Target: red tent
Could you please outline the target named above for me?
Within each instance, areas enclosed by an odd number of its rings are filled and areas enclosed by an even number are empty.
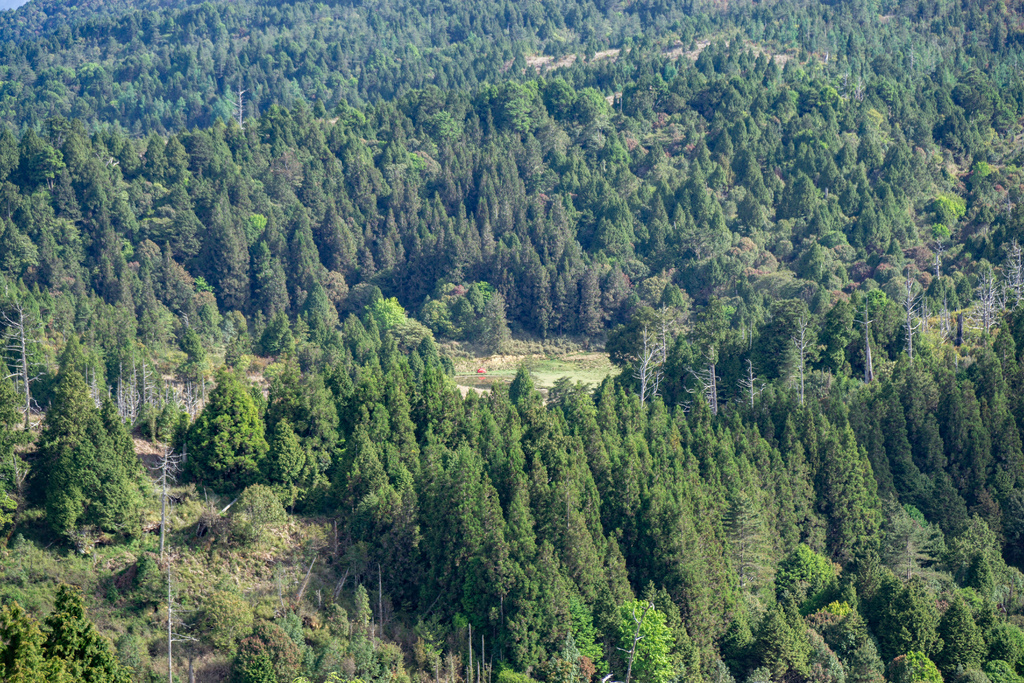
[[[486,369],[482,367],[481,367],[477,369],[477,373],[480,374],[486,374]]]

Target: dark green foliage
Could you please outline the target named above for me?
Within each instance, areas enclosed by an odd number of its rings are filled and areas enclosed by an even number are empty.
[[[217,386],[210,394],[208,403],[188,432],[186,443],[189,455],[188,466],[194,478],[218,490],[237,490],[260,481],[265,471],[268,446],[264,436],[265,427],[252,396],[243,380],[227,369],[216,374]]]
[[[967,604],[961,595],[957,594],[952,597],[950,604],[938,625],[938,634],[942,641],[942,650],[936,658],[945,675],[952,675],[958,668],[969,669],[979,669],[986,655],[986,644],[981,631],[976,624]]]
[[[46,636],[42,647],[44,658],[62,660],[71,680],[93,683],[130,683],[133,673],[118,662],[112,644],[96,630],[95,626],[85,615],[83,600],[78,589],[62,584],[58,589],[53,610],[44,622]]]
[[[876,634],[883,661],[891,661],[902,654],[913,651],[936,655],[942,645],[936,630],[939,623],[939,617],[934,598],[919,579],[915,578],[903,586],[890,574],[883,579],[883,584],[874,598],[878,605]]]
[[[46,504],[48,519],[54,532],[73,538],[81,526],[91,525],[106,531],[134,534],[139,526],[142,500],[141,481],[141,465],[135,455],[133,444],[123,423],[109,399],[98,411],[79,370],[82,360],[77,342],[73,338],[63,352],[55,397],[47,416],[41,440],[47,469]]]

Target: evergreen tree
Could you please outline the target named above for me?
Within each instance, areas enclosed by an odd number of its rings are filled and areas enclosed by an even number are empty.
[[[84,363],[76,340],[72,339],[63,352],[55,396],[45,422],[41,440],[48,473],[46,495],[47,518],[54,531],[68,537],[74,536],[81,525],[94,525],[104,530],[131,533],[138,529],[141,501],[141,466],[134,453],[134,446],[112,404],[107,400],[102,412],[96,409],[84,380],[78,369]]]
[[[14,683],[61,683],[73,681],[61,659],[45,659],[43,651],[44,636],[36,621],[20,607],[17,601],[0,608],[0,679]]]
[[[955,594],[950,602],[950,605],[938,624],[938,634],[942,641],[942,648],[936,660],[947,677],[951,675],[959,668],[970,670],[980,669],[981,665],[987,654],[987,647],[981,631],[978,627],[965,600],[959,594]]]
[[[43,656],[49,660],[61,660],[68,673],[68,679],[90,683],[132,683],[132,672],[118,663],[111,642],[97,631],[96,627],[86,616],[82,597],[78,589],[62,584],[58,589],[53,611],[44,621],[45,639],[43,643]]]
[[[828,520],[827,540],[832,555],[843,564],[855,557],[874,550],[877,543],[880,520],[878,500],[870,465],[858,447],[852,431],[848,425],[844,427],[825,427],[823,431],[823,448],[822,467],[819,477],[819,507]]]
[[[241,378],[226,369],[220,369],[216,376],[217,387],[210,393],[208,402],[194,424],[188,429],[187,444],[189,457],[187,466],[192,478],[219,490],[238,490],[261,480],[266,467],[266,457],[269,449],[264,434],[264,424],[252,395]]]
[[[904,586],[900,586],[895,578],[889,575],[889,587],[879,593],[880,613],[875,632],[878,639],[880,653],[885,661],[891,661],[902,654],[914,651],[934,654],[940,648],[941,642],[936,630],[939,622],[939,617],[934,600],[920,578],[915,577]]]
[[[512,339],[506,319],[505,301],[501,294],[495,292],[487,302],[482,313],[480,341],[491,354],[504,354],[509,352]]]

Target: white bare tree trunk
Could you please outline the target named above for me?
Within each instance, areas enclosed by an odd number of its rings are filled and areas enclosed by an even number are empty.
[[[753,408],[756,388],[758,378],[754,375],[752,367],[752,361],[747,358],[747,373],[746,377],[739,380],[740,385],[749,395],[749,399],[750,407]]]
[[[31,427],[31,411],[32,407],[31,384],[36,378],[31,375],[30,363],[28,355],[28,347],[32,341],[29,337],[29,323],[26,319],[25,311],[22,304],[15,303],[10,313],[4,312],[0,316],[0,320],[7,328],[7,349],[14,355],[15,371],[9,376],[20,385],[23,396],[24,428],[28,432]]]
[[[658,394],[660,382],[662,378],[664,365],[667,355],[666,348],[666,332],[663,326],[659,337],[653,334],[646,325],[641,334],[643,348],[636,361],[636,368],[633,376],[639,381],[640,387],[639,395],[641,406]]]
[[[793,337],[793,341],[797,350],[799,366],[799,401],[801,406],[804,405],[805,395],[805,384],[806,354],[809,343],[807,336],[808,323],[805,317],[801,316],[798,322],[798,327],[797,334]]]
[[[905,315],[904,324],[907,341],[907,352],[910,363],[913,364],[913,337],[915,332],[920,325],[920,320],[917,315],[917,308],[920,298],[914,294],[913,289],[914,280],[910,276],[908,268],[908,273],[904,283],[903,298],[902,302]]]
[[[867,306],[865,303],[864,319],[862,323],[864,327],[865,357],[865,372],[864,379],[865,383],[870,383],[873,379],[873,370],[872,357],[870,343],[870,324],[871,322],[868,318],[868,313]]]

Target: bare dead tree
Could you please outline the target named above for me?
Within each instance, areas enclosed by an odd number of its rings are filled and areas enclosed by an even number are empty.
[[[309,583],[312,569],[319,556],[315,555],[308,568],[303,581],[296,597],[295,602],[296,609],[298,609]]]
[[[637,359],[633,377],[640,382],[640,390],[639,394],[641,406],[658,394],[660,382],[663,376],[664,363],[666,358],[665,341],[665,332],[663,327],[660,337],[652,332],[645,324],[641,336],[643,347]]]
[[[701,389],[701,393],[705,400],[712,414],[717,416],[718,406],[718,397],[717,384],[718,378],[716,372],[717,351],[711,350],[707,355],[704,362],[699,370],[690,369],[689,372],[698,382]]]
[[[118,411],[122,420],[130,424],[135,424],[142,402],[142,398],[138,386],[138,372],[136,363],[133,357],[131,372],[126,375],[123,364],[119,364],[119,372],[117,392],[116,392]]]
[[[938,279],[941,275],[941,267],[942,263],[941,258],[946,249],[944,243],[940,241],[936,243],[935,250],[934,264],[935,272],[935,277]]]
[[[921,323],[917,313],[917,309],[920,303],[920,296],[915,295],[913,288],[915,280],[910,275],[909,267],[901,295],[905,315],[904,324],[908,356],[911,364],[913,364],[913,337],[916,330],[920,327]]]
[[[793,336],[792,340],[797,353],[799,377],[799,400],[801,407],[804,403],[805,391],[805,381],[806,355],[810,342],[807,335],[808,322],[805,316],[801,315],[798,322],[797,334]]]
[[[14,371],[7,376],[15,380],[20,386],[23,397],[24,428],[27,432],[31,426],[31,413],[34,403],[31,393],[31,384],[39,378],[40,374],[32,375],[29,347],[38,341],[32,336],[30,328],[32,324],[30,317],[21,303],[16,303],[11,306],[10,311],[0,311],[0,322],[7,328],[5,333],[7,350],[12,358]]]
[[[153,374],[150,365],[144,360],[142,364],[142,386],[141,399],[143,404],[148,405],[155,405],[153,387],[151,381]]]
[[[1004,307],[997,279],[991,271],[986,270],[980,274],[976,289],[978,296],[977,305],[972,309],[969,319],[969,325],[975,329],[979,329],[987,336],[996,322],[997,315]]]
[[[873,370],[872,357],[870,343],[870,323],[872,322],[868,317],[868,309],[865,302],[864,317],[862,323],[864,327],[865,357],[865,372],[864,379],[865,383],[869,383],[874,379]]]
[[[237,99],[234,105],[236,115],[238,124],[241,129],[244,130],[244,94],[248,91],[240,87],[235,93]]]
[[[87,369],[87,374],[86,376],[89,381],[89,389],[90,395],[97,409],[101,408],[103,404],[103,398],[100,393],[98,381],[95,367],[91,367]],[[90,370],[91,372],[91,379],[89,379],[89,375]]]
[[[952,340],[955,332],[955,329],[952,316],[948,308],[948,301],[944,296],[943,303],[943,309],[940,315],[939,326],[940,324],[940,334],[943,340],[948,342]]]
[[[755,393],[759,393],[763,388],[763,383],[758,387],[758,378],[754,375],[752,367],[752,361],[747,358],[747,373],[746,377],[740,379],[739,383],[741,387],[749,396],[750,407],[753,408],[754,404]]]
[[[198,413],[202,403],[201,399],[197,392],[195,385],[190,380],[186,380],[180,385],[175,385],[169,388],[173,396],[171,402],[190,416],[193,420]]]
[[[158,484],[161,489],[160,553],[160,561],[163,562],[165,550],[165,538],[167,522],[168,491],[172,483],[176,482],[176,475],[180,472],[185,459],[184,453],[178,454],[170,447],[165,447],[160,455],[158,463],[155,468],[158,473]]]

